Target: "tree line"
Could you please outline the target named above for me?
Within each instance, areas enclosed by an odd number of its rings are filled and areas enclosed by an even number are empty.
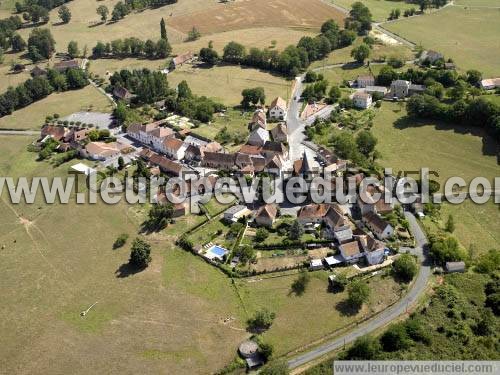
[[[135,57],[144,57],[150,59],[156,59],[165,58],[169,56],[172,50],[172,48],[167,39],[162,38],[155,42],[149,39],[144,41],[134,37],[122,39],[117,39],[107,43],[99,42],[96,45],[92,50],[92,56],[95,58],[114,57],[112,58]]]
[[[260,49],[255,47],[248,50],[240,43],[233,41],[229,42],[224,48],[222,58],[211,46],[201,49],[199,55],[201,60],[208,64],[213,65],[217,63],[221,60],[228,63],[237,64],[254,67],[261,69],[274,71],[289,76],[296,76],[312,62],[323,58],[329,54],[332,50],[344,47],[352,44],[356,37],[356,33],[352,30],[341,30],[336,22],[332,20],[328,20],[322,25],[320,34],[315,37],[302,37],[296,46],[290,45],[280,52],[266,48]]]
[[[33,103],[46,97],[55,91],[64,91],[78,89],[85,87],[88,83],[86,73],[80,69],[68,69],[65,73],[60,73],[55,70],[49,70],[46,77],[39,76],[28,80],[16,87],[9,87],[6,92],[0,95],[0,117],[11,114],[14,111],[25,107]]]

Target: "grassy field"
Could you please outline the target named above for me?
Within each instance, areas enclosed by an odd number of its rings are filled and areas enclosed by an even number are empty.
[[[356,79],[360,75],[364,75],[371,74],[376,76],[385,65],[372,65],[370,68],[366,66],[352,65],[346,65],[340,68],[334,68],[317,70],[319,71],[317,72],[323,74],[326,80],[331,84],[339,85],[343,83],[344,80],[352,80]]]
[[[378,22],[387,20],[387,19],[392,9],[400,9],[402,13],[407,9],[413,8],[418,9],[418,5],[414,4],[407,3],[403,1],[375,0],[362,0],[363,4],[367,6],[372,14],[373,20]],[[358,0],[329,0],[333,3],[349,10],[351,9],[352,4]]]
[[[240,103],[242,98],[241,93],[244,88],[258,87],[259,86],[264,88],[266,96],[266,102],[270,103],[275,97],[280,96],[287,100],[290,96],[292,81],[288,81],[280,77],[251,68],[247,68],[236,66],[219,66],[211,68],[200,68],[189,65],[185,65],[168,75],[168,80],[171,86],[178,85],[182,80],[186,80],[194,93],[198,95],[204,95],[215,99],[222,102],[227,105],[236,105]]]
[[[500,72],[499,60],[500,62],[500,24],[498,20],[499,12],[486,9],[463,9],[459,7],[449,7],[438,12],[419,17],[398,21],[383,26],[389,30],[417,44],[421,44],[425,48],[434,49],[444,54],[446,58],[452,57],[460,70],[475,69],[482,71],[484,76],[498,76]],[[439,25],[438,30],[435,28]]]
[[[247,335],[244,329],[246,317],[228,280],[221,272],[192,255],[172,248],[173,237],[165,233],[148,236],[148,240],[153,246],[152,263],[146,271],[135,274],[128,273],[129,243],[122,249],[112,250],[112,244],[119,233],[127,233],[133,238],[145,216],[141,208],[124,205],[44,205],[40,199],[33,205],[9,205],[4,192],[1,202],[0,250],[2,282],[0,314],[4,317],[0,323],[0,367],[7,372],[86,373],[90,372],[123,373],[137,372],[190,374],[215,371],[230,361],[237,346]],[[54,169],[47,164],[34,161],[35,155],[25,151],[28,140],[24,137],[0,137],[2,152],[0,158],[0,175],[65,176],[68,164]],[[95,302],[99,302],[84,319],[78,314]],[[225,324],[222,319],[233,316],[230,323]],[[179,223],[175,235],[180,232],[183,224]]]
[[[336,293],[329,293],[327,289],[328,281],[327,282],[328,273],[323,271],[311,273],[311,280],[303,296],[296,296],[291,291],[291,284],[296,279],[297,275],[268,279],[264,278],[251,283],[246,280],[237,281],[236,284],[244,303],[250,314],[264,306],[276,313],[277,317],[270,329],[262,337],[273,345],[278,355],[284,354],[300,347],[306,343],[317,340],[355,321],[380,310],[398,298],[400,293],[400,287],[389,277],[385,278],[377,277],[371,279],[369,284],[372,292],[369,304],[362,309],[358,314],[352,315],[343,312],[342,303],[346,298],[348,292]]]
[[[453,2],[457,5],[471,6],[482,7],[495,7],[500,8],[500,4],[498,0],[456,0]]]
[[[492,181],[494,177],[498,177],[499,168],[497,162],[494,145],[490,139],[476,130],[471,134],[469,129],[459,126],[451,126],[430,121],[420,122],[415,122],[400,120],[406,113],[398,104],[384,102],[374,121],[374,126],[372,130],[378,139],[377,149],[382,153],[381,165],[392,168],[396,171],[402,170],[407,171],[418,170],[422,167],[427,167],[439,173],[439,179],[441,183],[451,176],[459,176],[470,182],[474,177],[483,176]],[[480,252],[494,247],[498,248],[500,244],[500,211],[497,206],[492,203],[479,206],[469,202],[461,205],[444,205],[442,217],[445,221],[449,213],[453,213],[457,229],[454,233],[464,246],[468,247],[472,243]]]
[[[0,118],[0,128],[15,129],[40,129],[44,122],[47,115],[57,113],[62,117],[81,110],[88,110],[110,112],[112,107],[108,99],[93,87],[88,86],[83,89],[61,93],[54,93],[46,98],[41,100],[15,112],[11,115]]]

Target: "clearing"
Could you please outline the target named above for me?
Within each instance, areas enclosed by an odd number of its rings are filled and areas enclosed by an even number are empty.
[[[57,113],[62,117],[75,112],[88,110],[104,112],[112,112],[112,106],[109,100],[95,88],[89,85],[83,89],[58,93],[54,93],[43,99],[19,110],[13,112],[13,114],[0,118],[0,129],[32,129],[39,130],[44,123],[46,116]]]
[[[486,9],[465,9],[458,7],[448,7],[437,12],[409,19],[404,19],[383,25],[386,29],[426,48],[436,50],[444,54],[446,58],[452,57],[460,70],[475,69],[482,71],[484,77],[498,76],[500,72],[500,37],[500,22],[498,22],[499,12]],[[437,37],[435,25],[439,25],[439,33]]]

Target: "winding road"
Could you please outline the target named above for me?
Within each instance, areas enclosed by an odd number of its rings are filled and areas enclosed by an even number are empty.
[[[418,222],[414,215],[405,211],[405,217],[409,222],[411,231],[414,236],[416,243],[415,253],[419,258],[421,266],[417,277],[408,293],[397,303],[380,313],[373,319],[364,323],[350,332],[305,353],[299,355],[289,360],[288,365],[290,369],[294,369],[333,351],[338,349],[360,337],[369,333],[390,323],[407,312],[410,306],[414,305],[425,291],[428,279],[431,273],[427,252],[427,239]]]

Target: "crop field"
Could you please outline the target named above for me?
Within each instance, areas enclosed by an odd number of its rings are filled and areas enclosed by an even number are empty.
[[[54,93],[43,99],[19,110],[13,112],[13,114],[0,118],[0,129],[40,129],[44,122],[47,115],[51,115],[57,113],[62,117],[78,111],[89,110],[107,112],[111,112],[112,108],[110,101],[106,97],[93,87],[88,86],[80,90],[70,91],[62,93]]]
[[[368,7],[373,16],[373,20],[378,22],[387,20],[387,19],[392,9],[400,9],[402,13],[407,9],[413,8],[418,9],[418,5],[408,3],[404,1],[378,0],[363,0],[362,3]],[[346,9],[350,10],[353,3],[354,3],[358,0],[329,0],[329,1]]]
[[[280,96],[286,100],[290,97],[292,81],[288,81],[280,77],[256,69],[237,66],[218,66],[211,68],[207,68],[190,65],[185,65],[168,75],[169,84],[173,87],[180,83],[182,80],[186,80],[193,92],[198,95],[204,95],[220,101],[227,105],[236,105],[240,103],[242,98],[241,93],[243,89],[251,87],[263,87],[266,95],[266,102],[270,103],[275,97]]]
[[[0,201],[1,218],[0,241],[0,270],[2,274],[0,338],[0,366],[4,372],[39,373],[129,373],[138,372],[187,374],[217,371],[233,358],[235,348],[247,335],[244,329],[246,317],[243,313],[229,281],[221,272],[192,255],[172,248],[173,237],[163,234],[147,236],[153,246],[152,263],[143,273],[130,273],[127,266],[130,244],[145,216],[142,210],[126,205],[75,205],[45,205],[40,198],[32,205],[11,205],[6,203],[7,196],[5,192]],[[2,152],[0,156],[0,174],[16,176],[65,176],[69,164],[56,168],[34,161],[36,155],[26,152],[27,137],[0,137]],[[128,233],[132,239],[122,249],[113,250],[112,245],[119,233]],[[96,302],[95,306],[84,319],[79,313]],[[224,324],[223,319],[229,317],[232,322]]]
[[[500,37],[500,25],[498,21],[500,10],[482,9],[465,9],[458,7],[448,7],[445,9],[419,17],[400,20],[383,26],[390,31],[426,48],[436,50],[444,54],[446,58],[453,58],[459,70],[476,69],[482,71],[484,77],[498,76],[500,72]],[[439,25],[438,31],[435,26]]]
[[[494,177],[498,177],[499,168],[495,151],[495,145],[489,138],[476,129],[472,129],[429,121],[419,122],[409,121],[402,119],[406,114],[404,108],[396,104],[384,102],[374,121],[373,131],[378,140],[377,149],[382,153],[382,159],[378,162],[385,167],[391,167],[396,171],[413,171],[426,167],[439,173],[439,183],[452,176],[458,176],[464,178],[466,182],[470,182],[474,177],[482,176],[492,181]],[[446,220],[449,213],[453,213],[457,229],[453,232],[463,245],[467,247],[471,244],[479,251],[483,251],[500,246],[500,211],[497,205],[490,203],[478,206],[469,201],[461,205],[455,205],[447,204],[443,206],[442,220]]]
[[[278,356],[282,355],[321,338],[358,320],[384,309],[389,304],[397,300],[400,294],[400,286],[390,277],[382,277],[378,276],[370,279],[369,284],[372,292],[369,303],[358,313],[352,315],[343,310],[343,302],[347,297],[347,292],[335,293],[328,292],[327,272],[322,271],[310,273],[311,279],[305,293],[297,297],[291,290],[291,286],[297,275],[258,279],[253,282],[246,280],[238,280],[236,284],[245,305],[251,314],[260,308],[265,307],[276,313],[276,319],[270,329],[262,337],[273,345]]]
[[[344,16],[341,12],[318,0],[312,0],[305,2],[298,0],[242,0],[216,7],[180,15],[175,15],[167,22],[172,27],[186,34],[194,26],[203,34],[210,34],[224,31],[259,27],[274,26],[279,25],[284,28],[294,28],[318,30],[321,24],[326,20],[332,18],[342,24]]]

